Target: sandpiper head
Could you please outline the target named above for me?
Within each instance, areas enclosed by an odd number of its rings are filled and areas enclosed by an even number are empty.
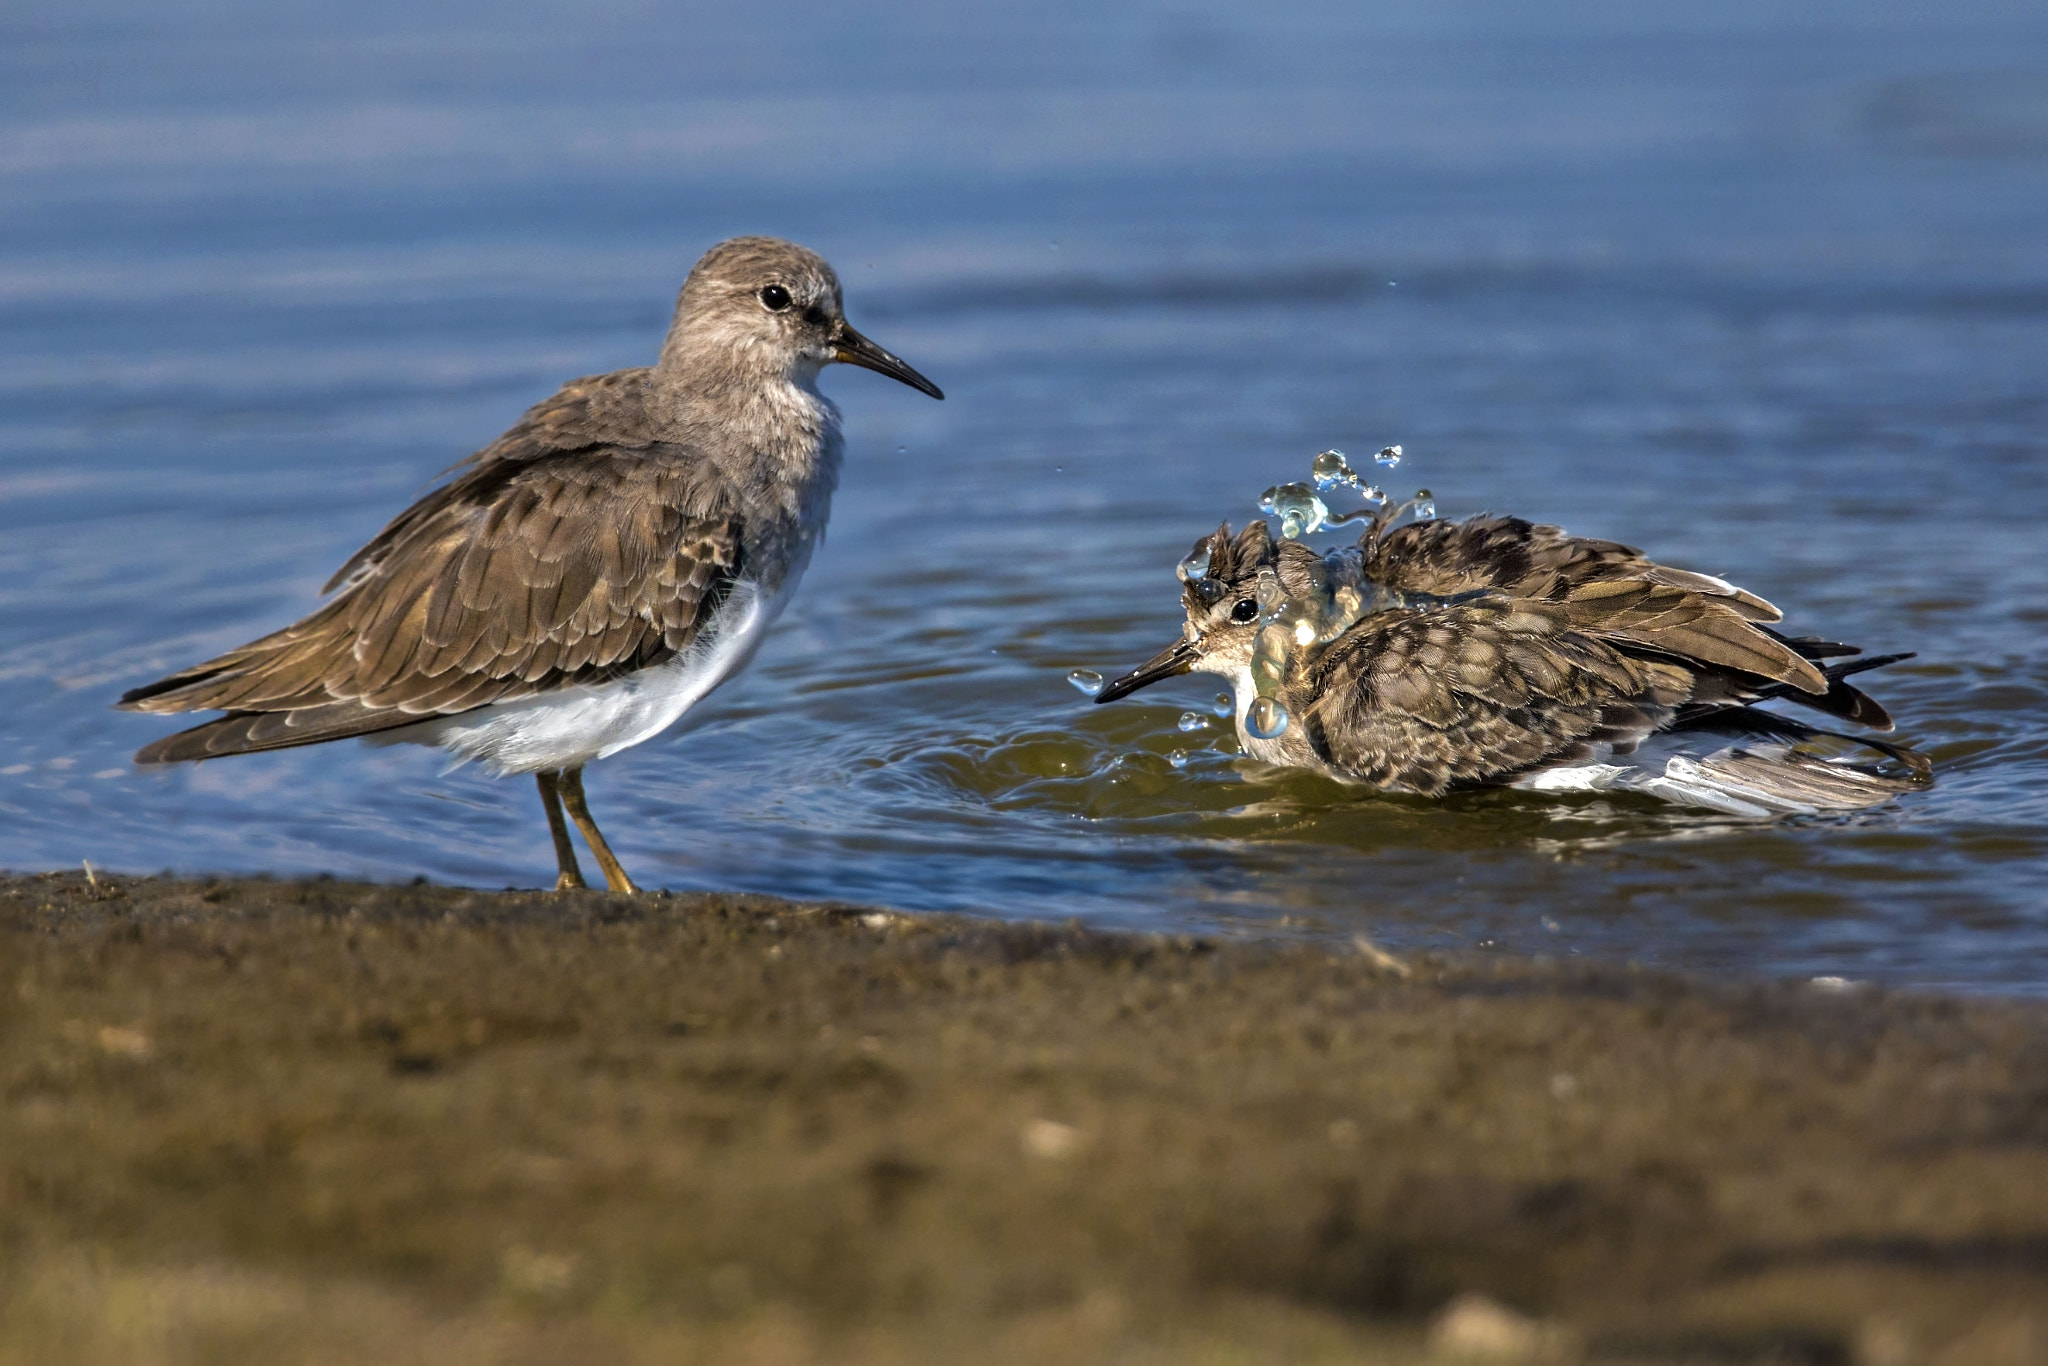
[[[1293,542],[1276,544],[1265,521],[1255,519],[1234,537],[1228,524],[1196,542],[1182,567],[1185,620],[1182,639],[1131,672],[1108,683],[1094,699],[1099,703],[1116,700],[1160,680],[1195,671],[1234,676],[1249,669],[1263,611],[1258,589],[1262,570],[1284,574],[1289,550],[1312,557],[1313,553]]]
[[[701,256],[684,283],[660,366],[697,372],[707,366],[728,367],[809,384],[825,364],[851,363],[889,376],[938,399],[945,397],[939,388],[900,359],[853,330],[844,317],[839,280],[829,264],[816,253],[791,242],[767,237],[738,237],[719,243]]]

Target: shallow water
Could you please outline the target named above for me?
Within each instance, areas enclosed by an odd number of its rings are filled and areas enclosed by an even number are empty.
[[[1226,10],[995,21],[936,11],[753,10],[696,32],[631,9],[367,11],[348,28],[212,3],[157,10],[45,5],[0,45],[0,863],[543,883],[552,863],[531,784],[442,771],[433,753],[341,746],[144,774],[126,756],[170,725],[106,709],[119,690],[289,621],[382,521],[563,378],[650,360],[680,276],[703,245],[738,230],[795,236],[838,263],[855,323],[946,387],[942,406],[863,371],[829,373],[851,440],[830,540],[755,667],[669,737],[593,769],[592,803],[641,880],[1133,926],[1621,956],[1662,964],[2039,993],[2048,949],[2048,368],[2048,23],[2019,6],[1955,17],[1905,8],[1843,28],[1780,28],[1763,8],[1689,28],[1680,10],[1570,11],[1530,32],[1485,9],[1363,19],[1307,6],[1252,25]],[[1175,729],[1217,690],[1198,678],[1098,710],[1064,681],[1073,667],[1119,673],[1178,631],[1174,564],[1193,540],[1332,444],[1362,456],[1393,441],[1407,449],[1395,489],[1429,484],[1444,515],[1511,509],[1731,577],[1786,607],[1791,626],[1920,656],[1869,683],[1941,769],[1938,789],[1870,815],[1757,825],[1622,800],[1384,799],[1243,764],[1222,732]]]

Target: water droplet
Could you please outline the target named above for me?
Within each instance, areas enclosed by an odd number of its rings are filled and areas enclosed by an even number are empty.
[[[1256,603],[1262,616],[1269,616],[1278,612],[1285,606],[1286,595],[1275,572],[1270,568],[1261,569],[1255,581],[1255,593]]]
[[[1189,752],[1185,749],[1177,748],[1168,753],[1168,762],[1174,769],[1181,769],[1186,767],[1190,760]]]
[[[1055,465],[1055,473],[1063,472],[1063,466],[1059,465]]]
[[[1190,554],[1177,565],[1177,575],[1184,582],[1192,582],[1206,577],[1211,563],[1211,554],[1207,542]]]
[[[1262,695],[1273,695],[1286,675],[1289,655],[1293,647],[1290,632],[1276,624],[1263,628],[1255,640],[1250,669],[1255,689]]]
[[[1261,494],[1258,504],[1260,512],[1270,513],[1274,511],[1275,503],[1280,491],[1279,486],[1270,486]]]
[[[1284,732],[1289,720],[1287,711],[1284,705],[1271,698],[1258,697],[1248,706],[1245,717],[1245,728],[1250,735],[1258,739],[1275,739]]]
[[[1317,488],[1326,490],[1341,485],[1353,485],[1358,480],[1341,451],[1330,449],[1317,455],[1312,465],[1312,476]]]
[[[1363,498],[1370,503],[1384,504],[1387,500],[1387,495],[1380,487],[1373,485],[1363,485],[1360,491]]]
[[[1383,448],[1375,454],[1375,462],[1383,467],[1390,468],[1397,466],[1404,456],[1401,445],[1392,445]]]
[[[1314,623],[1304,618],[1295,622],[1294,635],[1295,643],[1300,646],[1305,646],[1310,644],[1315,640],[1317,633]]]
[[[1228,693],[1219,693],[1212,699],[1211,710],[1216,717],[1229,717],[1235,708],[1232,695]]]
[[[903,455],[907,453],[907,447],[900,444],[897,450],[897,455]]]
[[[1068,673],[1067,680],[1082,693],[1091,697],[1100,694],[1104,685],[1104,680],[1098,672],[1084,669],[1075,669]]]
[[[1209,719],[1196,711],[1186,711],[1179,717],[1178,728],[1181,732],[1193,732],[1209,729]]]
[[[1414,513],[1417,519],[1429,519],[1435,517],[1436,511],[1433,495],[1429,489],[1425,488],[1417,491],[1414,501]]]

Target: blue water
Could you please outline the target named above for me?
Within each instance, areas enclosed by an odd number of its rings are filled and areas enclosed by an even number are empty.
[[[338,746],[144,774],[125,760],[169,724],[107,710],[118,691],[295,619],[333,568],[415,494],[566,377],[649,361],[689,262],[723,235],[765,231],[807,242],[838,264],[854,322],[946,387],[942,406],[865,372],[832,372],[852,451],[826,549],[756,666],[673,736],[592,769],[592,804],[641,881],[1132,926],[1598,955],[1676,966],[2038,994],[2048,979],[2048,31],[2039,6],[1905,7],[1482,6],[969,10],[772,5],[700,14],[619,4],[291,7],[199,1],[178,6],[31,3],[0,19],[0,864],[547,883],[553,862],[530,784],[441,771],[434,753]],[[1446,515],[1513,510],[1730,576],[1787,608],[1793,626],[1921,656],[1870,685],[1941,766],[1938,789],[1861,818],[1752,825],[1618,801],[1388,800],[1246,766],[1216,733],[1181,735],[1173,720],[1216,690],[1197,679],[1097,711],[1064,683],[1070,667],[1120,672],[1178,631],[1173,565],[1193,539],[1330,444],[1360,453],[1398,441]]]

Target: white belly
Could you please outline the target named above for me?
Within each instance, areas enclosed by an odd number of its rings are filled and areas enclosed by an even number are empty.
[[[752,659],[794,588],[802,566],[798,565],[772,598],[751,581],[738,582],[706,628],[684,652],[665,662],[602,685],[578,687],[488,706],[454,716],[430,720],[371,738],[371,744],[416,743],[438,746],[453,755],[456,763],[479,762],[499,776],[580,766],[652,739],[679,721],[688,710]]]

